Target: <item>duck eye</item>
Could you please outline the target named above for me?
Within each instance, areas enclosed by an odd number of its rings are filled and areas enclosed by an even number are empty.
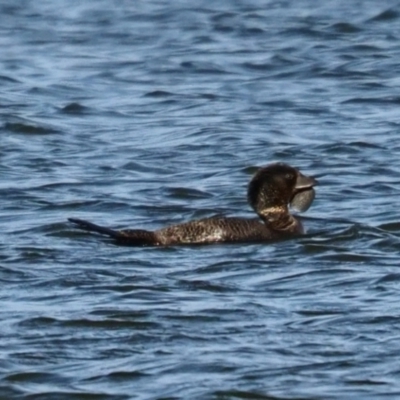
[[[290,180],[292,179],[292,175],[290,173],[286,173],[288,174],[285,174],[285,179]]]

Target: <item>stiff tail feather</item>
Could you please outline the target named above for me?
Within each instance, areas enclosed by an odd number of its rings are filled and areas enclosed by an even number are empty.
[[[86,231],[99,233],[100,234],[106,235],[116,240],[120,244],[135,246],[152,245],[158,245],[160,244],[156,238],[154,232],[143,230],[124,230],[118,231],[105,227],[97,225],[88,221],[83,220],[74,218],[68,218],[69,221],[75,224],[79,228]]]
[[[92,232],[95,232],[109,236],[116,239],[120,236],[120,232],[104,227],[94,224],[88,221],[83,220],[74,218],[68,218],[68,220],[78,226],[80,229]]]

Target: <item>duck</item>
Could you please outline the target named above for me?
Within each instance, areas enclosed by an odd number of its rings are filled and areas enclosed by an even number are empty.
[[[247,195],[248,202],[259,218],[254,219],[218,216],[210,217],[169,226],[153,231],[138,229],[130,229],[116,230],[94,224],[88,221],[76,218],[68,218],[77,228],[111,237],[117,244],[132,246],[159,246],[200,245],[218,243],[263,243],[298,236],[304,234],[304,228],[299,218],[290,213],[289,206],[301,212],[307,211],[315,197],[314,187],[317,183],[314,177],[304,175],[296,168],[284,163],[275,163],[259,168],[252,178],[248,186]]]

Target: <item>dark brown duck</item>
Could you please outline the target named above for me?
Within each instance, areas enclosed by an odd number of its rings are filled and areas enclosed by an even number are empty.
[[[161,246],[217,243],[264,242],[271,240],[292,237],[304,233],[301,222],[290,213],[288,205],[300,211],[306,211],[314,200],[315,194],[313,187],[316,183],[315,179],[301,174],[299,170],[283,163],[276,163],[259,169],[250,182],[247,195],[249,203],[260,219],[254,219],[215,217],[207,218],[171,226],[154,231],[140,230],[114,230],[79,219],[72,218],[68,219],[80,229],[110,236],[120,244],[136,246]]]

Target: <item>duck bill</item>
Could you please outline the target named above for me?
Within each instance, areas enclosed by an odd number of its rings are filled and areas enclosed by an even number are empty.
[[[300,173],[299,172],[296,182],[295,187],[294,194],[290,202],[290,206],[300,212],[304,212],[308,210],[312,203],[315,197],[315,192],[313,187],[317,182],[315,178],[306,176]]]
[[[304,174],[299,173],[297,178],[295,186],[295,190],[298,190],[311,189],[317,182],[315,178],[303,175]]]

